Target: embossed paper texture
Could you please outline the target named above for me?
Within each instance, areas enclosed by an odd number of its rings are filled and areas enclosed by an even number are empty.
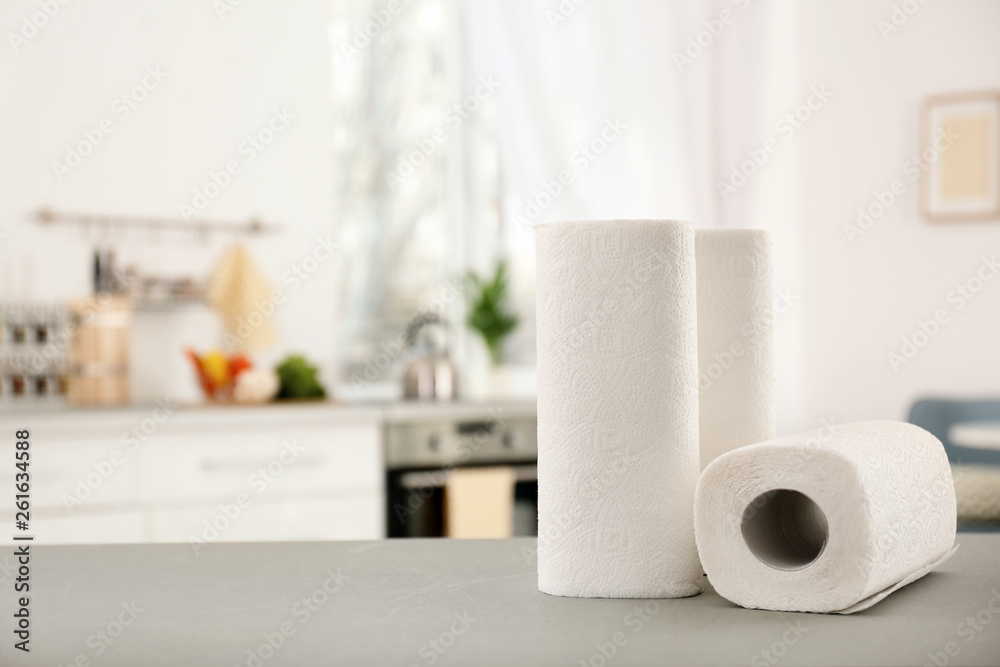
[[[695,547],[692,521],[694,490],[699,471],[695,249],[693,229],[686,223],[674,221],[593,221],[542,224],[536,227],[537,279],[539,547],[538,552],[539,589],[549,594],[586,597],[679,597],[697,594],[702,588],[702,574]]]
[[[696,235],[700,434],[700,456],[702,469],[719,456],[736,448],[774,438],[776,434],[773,350],[773,332],[774,318],[770,237],[764,230],[697,230]]]
[[[831,427],[756,444],[724,454],[710,464],[699,478],[694,518],[699,552],[708,577],[718,594],[743,607],[789,611],[849,613],[865,609],[900,587],[929,572],[953,553],[956,531],[956,507],[952,475],[943,446],[933,435],[914,425],[891,421],[871,421]],[[777,567],[765,563],[768,557],[749,547],[745,530],[749,519],[768,509],[767,502],[777,490],[790,490],[804,495],[820,509],[825,523],[825,541],[816,555]],[[780,543],[798,526],[782,520],[772,537]]]

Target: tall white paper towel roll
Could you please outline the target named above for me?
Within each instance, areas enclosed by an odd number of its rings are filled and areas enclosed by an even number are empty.
[[[733,230],[697,230],[696,235],[700,435],[700,454],[702,470],[718,456],[739,447],[775,438],[775,402],[774,395],[772,278],[769,235],[764,230]]]
[[[696,304],[693,228],[681,221],[625,220],[551,223],[536,226],[538,401],[538,569],[540,590],[549,594],[582,597],[682,597],[700,593],[703,584],[693,536],[693,493],[699,469],[698,444]]]
[[[744,607],[788,611],[852,613],[867,608],[895,590],[929,572],[952,554],[956,531],[956,504],[951,472],[943,446],[933,435],[913,425],[889,421],[875,421],[832,427],[755,444],[724,454],[709,465],[698,480],[695,510],[695,528],[700,557],[710,581],[720,595]]]

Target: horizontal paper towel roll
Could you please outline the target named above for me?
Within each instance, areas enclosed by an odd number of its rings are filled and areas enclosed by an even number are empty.
[[[692,515],[694,487],[699,473],[694,232],[686,222],[641,220],[550,223],[536,226],[537,280],[538,433],[538,570],[540,591],[556,595],[583,597],[680,597],[700,593],[703,582],[694,542]]]
[[[702,470],[718,456],[737,448],[775,438],[775,410],[773,356],[773,313],[772,278],[769,235],[763,230],[734,229],[730,230],[697,230],[696,246],[699,370],[700,454]]]
[[[871,606],[896,589],[926,574],[952,554],[956,531],[956,504],[951,472],[943,446],[933,435],[913,425],[889,421],[870,421],[822,429],[755,444],[724,454],[709,465],[698,481],[695,510],[695,528],[700,557],[710,581],[720,595],[744,607],[788,611],[853,613]]]

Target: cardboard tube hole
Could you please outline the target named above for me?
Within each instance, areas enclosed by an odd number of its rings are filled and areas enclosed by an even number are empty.
[[[782,570],[798,570],[810,565],[819,557],[828,540],[828,523],[825,515],[818,505],[807,496],[797,491],[786,489],[776,489],[761,494],[748,505],[742,517],[742,533],[747,546],[757,559],[771,567]]]

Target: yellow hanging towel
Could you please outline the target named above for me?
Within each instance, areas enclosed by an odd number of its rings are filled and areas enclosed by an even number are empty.
[[[512,468],[504,466],[455,469],[449,472],[445,483],[444,500],[445,536],[457,538],[506,538],[512,535],[515,474]]]
[[[220,317],[226,332],[227,346],[235,351],[254,353],[266,348],[277,340],[271,319],[276,305],[272,301],[272,286],[242,245],[236,244],[226,250],[214,268],[207,290],[208,300]]]

